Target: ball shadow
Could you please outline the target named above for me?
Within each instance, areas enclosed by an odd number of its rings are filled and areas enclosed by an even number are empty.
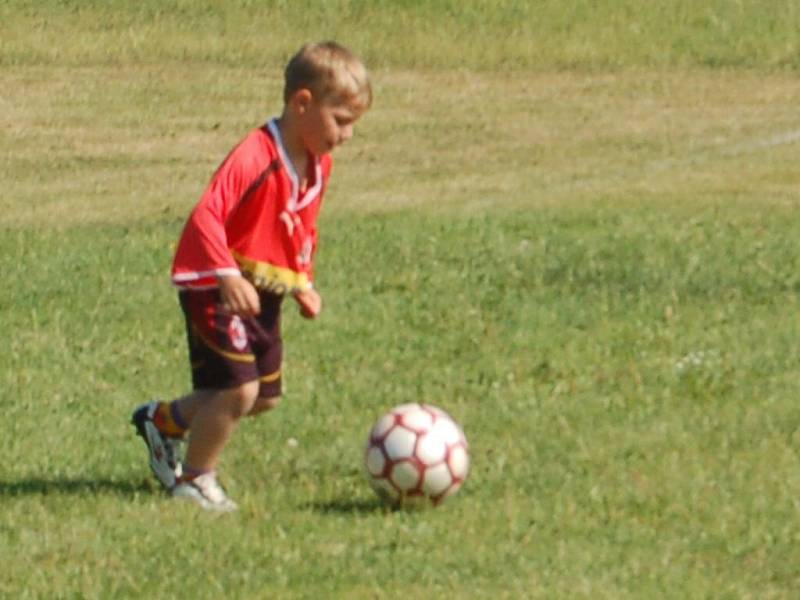
[[[312,502],[305,505],[306,508],[322,514],[345,514],[349,515],[362,514],[366,514],[390,512],[392,509],[388,507],[378,498],[368,500],[364,499],[352,500],[354,499],[336,499],[324,502]]]

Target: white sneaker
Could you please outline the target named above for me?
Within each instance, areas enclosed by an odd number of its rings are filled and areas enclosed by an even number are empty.
[[[228,512],[235,511],[238,507],[236,503],[229,499],[225,491],[217,481],[215,472],[200,475],[191,480],[177,483],[172,491],[173,497],[192,501],[207,510],[222,512]]]
[[[131,422],[136,428],[138,435],[142,437],[148,449],[149,455],[149,465],[154,475],[165,489],[171,490],[175,485],[182,472],[181,457],[181,448],[182,440],[162,435],[153,422],[153,417],[158,406],[158,402],[152,401],[138,407],[132,415]]]

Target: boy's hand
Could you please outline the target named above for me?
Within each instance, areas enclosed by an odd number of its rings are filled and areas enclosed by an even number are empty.
[[[218,281],[223,305],[228,312],[244,317],[252,317],[260,314],[260,301],[259,296],[254,286],[246,279],[239,275],[219,277]]]
[[[313,319],[317,317],[321,310],[322,306],[322,300],[320,295],[313,287],[305,290],[293,292],[293,296],[300,306],[300,314],[307,319]]]

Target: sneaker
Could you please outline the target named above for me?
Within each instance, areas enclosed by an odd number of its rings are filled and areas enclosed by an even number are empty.
[[[156,428],[153,419],[158,403],[153,401],[140,406],[134,411],[131,421],[146,444],[149,452],[149,465],[154,475],[165,489],[170,490],[174,487],[182,472],[181,457],[180,458],[182,440],[165,436]]]
[[[192,501],[208,511],[227,512],[235,511],[238,507],[236,503],[229,499],[223,487],[218,483],[215,473],[211,472],[200,475],[191,480],[180,482],[173,488],[172,493],[173,497]]]
[[[176,438],[163,436],[165,448],[167,452],[168,463],[173,466],[176,480],[176,484],[183,472],[182,459],[183,461],[183,447],[186,442],[186,438]]]

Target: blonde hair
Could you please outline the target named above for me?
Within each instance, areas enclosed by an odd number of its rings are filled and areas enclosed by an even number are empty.
[[[332,99],[337,102],[353,102],[368,109],[372,102],[372,91],[368,73],[362,61],[346,48],[334,41],[326,41],[317,43],[306,44],[291,58],[285,70],[284,100],[288,102],[292,95],[300,89],[309,89],[317,99]]]

